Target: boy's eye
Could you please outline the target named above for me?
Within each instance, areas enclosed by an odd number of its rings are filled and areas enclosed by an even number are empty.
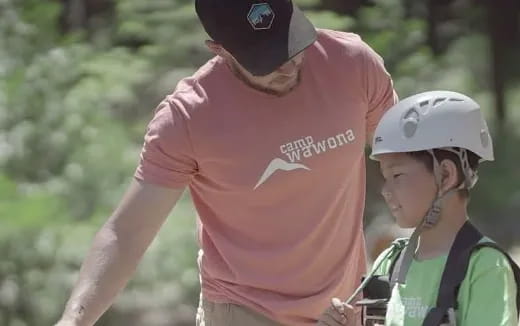
[[[395,173],[397,174],[393,174],[393,178],[396,178],[404,174],[400,173]]]

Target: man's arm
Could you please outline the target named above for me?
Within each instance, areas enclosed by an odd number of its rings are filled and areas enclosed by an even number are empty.
[[[63,316],[57,326],[89,326],[94,324],[109,307],[118,293],[126,284],[134,272],[141,258],[181,195],[184,189],[169,189],[133,180],[116,210],[95,236],[93,243],[82,265],[79,277],[66,306]]]
[[[375,130],[381,118],[388,109],[398,102],[398,97],[393,85],[393,82],[390,75],[385,68],[383,58],[364,42],[363,68],[364,74],[364,85],[366,93],[368,107],[366,133],[366,144],[371,147]]]

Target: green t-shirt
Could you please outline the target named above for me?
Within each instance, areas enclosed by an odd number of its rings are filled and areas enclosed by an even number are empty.
[[[458,296],[459,307],[456,312],[457,326],[518,326],[516,302],[516,295],[517,287],[512,269],[506,257],[496,249],[484,247],[473,253],[469,263],[466,276],[461,285]],[[433,259],[419,261],[414,259],[407,274],[406,284],[397,284],[393,287],[386,316],[385,326],[421,326],[424,319],[431,307],[435,306],[442,273],[447,259],[447,254]],[[376,275],[388,275],[392,259],[386,259],[376,271]],[[389,249],[387,249],[375,260],[374,267],[384,258]]]

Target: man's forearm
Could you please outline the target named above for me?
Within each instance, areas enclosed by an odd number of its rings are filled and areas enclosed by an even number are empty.
[[[108,308],[118,293],[125,285],[135,270],[139,261],[159,230],[171,210],[182,194],[183,189],[171,189],[140,182],[134,180],[112,216],[95,236],[92,246],[85,259],[80,271],[79,279],[73,290],[61,320],[57,325],[64,326],[92,326]]]
[[[79,278],[73,290],[64,312],[62,320],[72,321],[79,326],[92,326],[108,308],[118,293],[125,285],[135,270],[137,265],[149,243],[125,243],[129,241],[131,236],[118,237],[116,232],[106,224],[97,234],[94,239],[93,244],[81,268]]]

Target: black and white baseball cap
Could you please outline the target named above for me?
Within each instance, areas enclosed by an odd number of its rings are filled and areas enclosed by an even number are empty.
[[[299,8],[290,0],[196,0],[195,5],[198,16],[205,30],[214,41],[220,44],[235,57],[238,62],[253,75],[266,75],[272,72],[316,41],[316,29]]]

